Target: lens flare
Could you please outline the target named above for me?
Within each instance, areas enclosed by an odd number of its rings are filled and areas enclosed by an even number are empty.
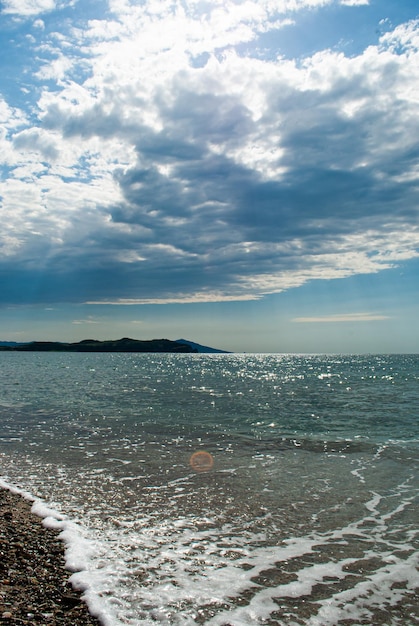
[[[214,464],[214,460],[212,456],[209,452],[203,451],[198,451],[191,455],[190,462],[190,467],[197,472],[205,472],[211,470]]]

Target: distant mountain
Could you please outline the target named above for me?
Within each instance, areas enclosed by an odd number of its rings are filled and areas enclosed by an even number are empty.
[[[117,340],[113,340],[101,341],[88,339],[75,343],[47,342],[37,341],[24,344],[6,345],[0,344],[0,350],[5,351],[48,351],[71,352],[140,352],[145,353],[149,352],[174,353],[194,353],[197,351],[191,346],[181,342],[172,341],[167,339],[139,340],[128,338],[124,338]]]
[[[128,338],[123,338],[118,340],[108,340],[102,341],[98,340],[88,339],[73,343],[41,341],[35,341],[23,343],[3,341],[0,341],[0,351],[48,351],[71,352],[157,352],[180,353],[201,353],[216,354],[229,353],[227,351],[206,346],[184,339],[180,339],[173,341],[166,339],[140,340]]]
[[[199,344],[185,339],[177,339],[176,342],[178,343],[187,345],[191,347],[195,352],[202,353],[228,353],[228,351],[223,350],[210,347]]]

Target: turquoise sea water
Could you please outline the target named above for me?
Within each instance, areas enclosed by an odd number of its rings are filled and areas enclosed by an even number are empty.
[[[62,528],[67,547],[67,564],[74,572],[72,582],[83,589],[90,608],[107,625],[287,625],[306,624],[310,626],[380,624],[408,626],[419,623],[418,539],[419,355],[366,356],[85,354],[53,353],[0,353],[0,477],[38,499],[33,508],[48,518],[44,523]],[[208,451],[214,465],[204,473],[189,463],[196,451]]]

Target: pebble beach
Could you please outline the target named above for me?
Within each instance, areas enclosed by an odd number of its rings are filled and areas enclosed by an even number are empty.
[[[23,624],[45,626],[65,625],[70,626],[99,626],[99,622],[89,614],[87,607],[81,597],[83,593],[73,589],[69,582],[70,572],[64,568],[64,548],[57,531],[43,526],[41,518],[31,512],[31,503],[20,496],[0,488],[0,625],[18,625]]]

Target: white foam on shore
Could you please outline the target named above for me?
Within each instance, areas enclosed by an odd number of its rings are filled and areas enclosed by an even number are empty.
[[[6,489],[7,490],[16,495],[19,495],[29,502],[33,502],[35,499],[30,493],[15,486],[10,483],[7,482],[1,478],[0,479],[0,488]]]
[[[396,583],[404,583],[405,589],[412,592],[418,587],[417,570],[419,563],[419,556],[417,552],[404,560],[394,557],[390,557],[394,562],[387,564],[350,589],[335,595],[331,598],[319,602],[320,606],[317,616],[307,621],[307,626],[333,626],[344,620],[354,619],[358,620],[372,619],[372,610],[378,608],[384,611],[402,601],[406,594],[403,590],[397,587]]]
[[[306,626],[335,626],[346,620],[359,621],[369,619],[374,623],[373,609],[385,610],[406,598],[406,593],[413,593],[418,584],[417,577],[417,569],[419,562],[419,557],[416,553],[405,559],[388,556],[388,560],[392,560],[347,590],[336,593],[331,592],[327,598],[315,600],[316,614],[305,619]],[[223,612],[206,622],[207,626],[223,626],[229,624],[250,626],[270,618],[274,612],[278,611],[282,599],[288,600],[292,599],[294,609],[290,609],[289,616],[298,619],[298,603],[300,598],[309,596],[316,585],[327,585],[330,579],[341,580],[350,574],[344,570],[347,566],[357,562],[357,558],[346,558],[337,563],[332,561],[302,568],[298,573],[298,577],[296,581],[275,587],[256,590],[252,599],[247,605]],[[266,561],[263,569],[268,569],[278,557],[281,561],[281,554],[274,551],[270,559]],[[395,583],[404,583],[405,589],[399,588]],[[377,552],[376,557],[384,557]],[[314,542],[319,547],[320,542]]]
[[[156,624],[189,626],[210,607],[214,613],[207,615],[204,623],[213,626],[257,624],[269,618],[272,612],[278,611],[278,599],[292,600],[297,607],[300,598],[310,596],[317,584],[329,587],[327,600],[317,600],[317,614],[308,622],[313,626],[323,624],[338,624],[340,619],[362,619],[374,608],[394,604],[414,589],[418,554],[409,543],[386,537],[386,522],[404,509],[400,504],[392,511],[381,515],[377,508],[382,499],[376,493],[366,505],[366,516],[356,522],[321,535],[317,534],[289,539],[280,545],[259,545],[265,541],[263,535],[248,531],[236,534],[238,529],[229,524],[218,526],[217,520],[179,519],[149,526],[145,524],[127,533],[127,526],[111,532],[112,542],[126,561],[119,563],[119,572],[107,570],[108,564],[104,565],[103,576],[97,573],[93,586],[100,595],[117,591],[118,598],[113,598],[115,609],[121,619],[121,623],[146,626]],[[339,582],[351,576],[350,567],[360,561],[374,558],[383,562],[382,566],[346,591],[340,591]],[[263,585],[256,581],[258,577],[269,570],[286,571],[290,561],[298,562],[299,568],[295,572],[296,579],[282,584]],[[343,557],[338,554],[341,546],[349,546],[354,539],[365,543],[364,553],[355,557]],[[327,561],[307,565],[306,559],[323,547],[337,553]],[[141,586],[129,587],[128,574],[145,577]],[[393,548],[412,553],[405,559],[391,557]],[[245,606],[237,606],[243,594],[248,598]],[[403,583],[405,589],[393,588],[394,583]],[[363,527],[366,522],[374,525],[374,529]],[[352,602],[352,608],[346,607],[346,601]],[[128,600],[132,610],[126,611]],[[107,587],[99,589],[106,581]],[[124,592],[124,578],[127,585]]]
[[[399,535],[388,526],[413,502],[413,494],[397,500],[392,508],[384,505],[386,499],[374,491],[364,505],[364,516],[350,523],[323,533],[315,532],[285,540],[276,545],[270,544],[264,532],[257,533],[258,519],[251,528],[206,517],[173,518],[158,522],[151,520],[110,519],[105,527],[87,529],[28,493],[0,479],[0,485],[32,502],[32,511],[41,517],[45,526],[58,530],[65,547],[66,568],[73,574],[68,578],[76,589],[81,590],[90,612],[106,626],[151,626],[158,623],[164,626],[193,626],[198,620],[208,626],[253,626],[269,619],[281,608],[283,624],[298,623],[302,598],[310,598],[312,614],[305,617],[307,626],[334,626],[345,620],[373,619],[373,611],[393,606],[413,592],[417,583],[418,551],[413,550],[417,533],[411,528]],[[380,564],[367,574],[358,572],[356,563],[375,559]],[[320,585],[327,593],[316,599],[314,589]],[[318,553],[329,554],[328,560],[315,561]],[[347,589],[346,581],[352,579],[354,570],[356,578]],[[352,543],[358,552],[353,556]]]
[[[92,566],[95,549],[94,542],[87,538],[85,531],[82,526],[70,520],[60,512],[48,506],[42,499],[34,497],[31,493],[16,486],[0,478],[0,487],[33,503],[31,509],[32,513],[42,518],[42,524],[47,528],[51,528],[60,531],[58,536],[63,542],[63,548],[65,559],[65,567],[69,572],[69,580],[75,589],[83,592],[82,598],[86,603],[90,613],[101,621],[104,626],[115,626],[116,624],[113,612],[108,610],[103,601],[98,598],[92,588],[88,571]]]

